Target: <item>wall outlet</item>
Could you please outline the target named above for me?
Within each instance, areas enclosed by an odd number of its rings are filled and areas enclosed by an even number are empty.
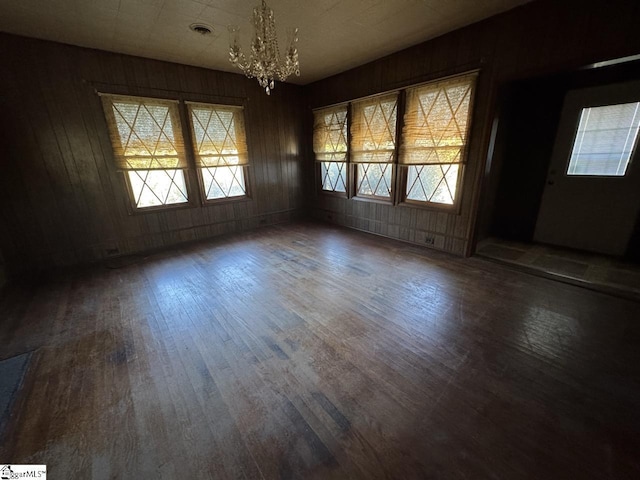
[[[425,239],[425,243],[429,245],[434,245],[434,241],[435,241],[434,237],[428,236]]]

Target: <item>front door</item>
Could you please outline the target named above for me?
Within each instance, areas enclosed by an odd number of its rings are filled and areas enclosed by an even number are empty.
[[[640,120],[640,81],[572,91],[566,96],[537,221],[534,241],[619,256],[624,254],[640,210],[640,162],[637,145]]]

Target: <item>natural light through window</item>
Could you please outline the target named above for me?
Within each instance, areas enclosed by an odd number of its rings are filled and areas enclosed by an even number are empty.
[[[407,199],[412,200],[446,204],[452,204],[456,194],[459,164],[442,164],[440,165],[412,165],[408,167],[407,190]]]
[[[217,199],[230,197],[243,196],[246,194],[243,170],[242,166],[222,166],[213,168],[203,168],[202,171],[203,182],[207,189],[205,193],[207,199]]]
[[[357,164],[356,181],[356,191],[358,196],[368,196],[390,198],[392,191],[392,175],[396,141],[397,106],[398,92],[390,94],[359,100],[353,103],[353,120],[351,128],[352,140],[352,161]]]
[[[322,189],[326,191],[346,193],[347,149],[347,105],[341,105],[315,111],[314,118],[313,147],[316,161],[320,163]]]
[[[581,115],[570,158],[567,175],[595,176],[624,176],[626,172],[637,138],[640,122],[640,102],[595,107],[590,107],[582,109]]]
[[[342,193],[346,192],[346,162],[324,162],[320,162],[321,167],[322,189],[327,191],[342,192]]]
[[[188,201],[187,197],[183,171],[181,170],[128,170],[128,174],[136,206],[141,208],[172,204],[183,203]]]
[[[201,178],[207,200],[216,200],[235,197],[241,197],[247,194],[244,168],[248,163],[248,159],[243,112],[243,108],[239,106],[219,105],[187,102],[190,113],[191,124],[196,153],[196,164],[201,170]]]
[[[359,195],[382,197],[390,197],[391,193],[391,181],[392,165],[388,163],[357,163],[357,181],[358,179],[357,190]]]
[[[408,89],[402,140],[399,158],[399,163],[407,167],[406,200],[451,205],[455,203],[458,186],[459,173],[465,157],[470,120],[472,99],[476,75],[468,74]]]
[[[137,209],[187,203],[188,197],[183,169],[187,168],[180,128],[178,105],[177,101],[137,97],[102,95],[103,104],[114,150],[114,155],[118,170],[126,171],[133,204]]]

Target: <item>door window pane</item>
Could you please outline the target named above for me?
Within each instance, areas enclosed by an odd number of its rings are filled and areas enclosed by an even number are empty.
[[[582,109],[578,130],[574,142],[567,172],[568,175],[607,176],[624,176],[637,138],[640,121],[640,102],[586,108]]]

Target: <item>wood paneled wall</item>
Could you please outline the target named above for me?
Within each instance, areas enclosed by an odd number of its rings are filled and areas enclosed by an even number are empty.
[[[0,33],[0,103],[2,115],[2,165],[0,177],[0,244],[10,271],[17,273],[36,269],[94,261],[105,257],[108,249],[116,249],[122,254],[146,251],[178,243],[285,221],[298,214],[303,207],[302,174],[302,149],[307,140],[300,120],[303,116],[302,87],[279,84],[271,96],[265,95],[256,82],[243,76],[14,36]],[[214,103],[244,103],[250,162],[252,200],[132,215],[128,214],[126,190],[120,174],[114,167],[111,147],[102,108],[96,90],[126,94],[189,99]]]
[[[640,36],[637,31],[640,14],[640,3],[635,0],[595,1],[576,1],[537,0],[521,7],[343,73],[315,83],[307,87],[307,122],[312,122],[310,109],[353,99],[477,68],[481,68],[471,130],[469,155],[461,188],[461,207],[459,215],[412,207],[343,199],[317,194],[310,201],[311,212],[315,217],[359,229],[424,245],[427,237],[436,239],[433,247],[460,255],[470,254],[477,225],[482,232],[487,226],[476,223],[479,206],[490,209],[496,183],[492,177],[498,173],[491,169],[490,154],[491,136],[495,120],[497,91],[508,82],[538,75],[572,70],[592,62],[640,53]],[[311,153],[306,166],[307,190],[315,193],[315,171]],[[483,198],[480,202],[481,187],[484,183]]]
[[[2,253],[0,250],[0,295],[3,287],[4,287],[8,280],[4,258]]]

